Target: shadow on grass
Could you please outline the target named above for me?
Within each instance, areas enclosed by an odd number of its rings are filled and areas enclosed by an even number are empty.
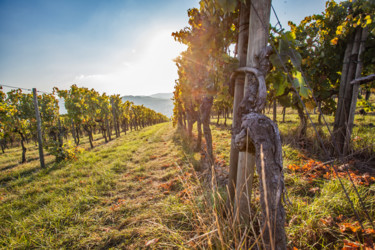
[[[13,168],[21,164],[22,163],[15,163],[17,164],[13,164],[5,167],[1,169],[0,170],[1,171],[5,171]]]
[[[13,168],[18,166],[22,164],[23,164],[25,163],[18,162],[18,163],[7,166],[1,169],[0,168],[0,172],[3,171],[5,171]],[[39,162],[39,156],[31,158],[27,158],[26,163],[28,163],[38,160]],[[44,154],[44,157],[48,156],[51,154],[47,152],[47,153]]]
[[[220,130],[229,130],[230,132],[231,128],[231,125],[226,125],[222,124],[218,123],[220,124],[215,123],[211,123],[210,126],[214,126]]]
[[[21,178],[31,177],[24,183],[22,182],[17,184],[17,185],[30,183],[37,174],[42,171],[43,175],[47,175],[52,172],[56,170],[60,169],[66,165],[69,161],[64,161],[59,163],[53,162],[46,163],[46,167],[43,169],[38,165],[32,168],[23,171],[17,172],[15,172],[7,176],[1,177],[0,178],[0,187],[8,186],[6,185],[11,181],[16,179]],[[1,169],[0,168],[0,172],[9,169],[11,169],[20,165],[21,164],[14,164]],[[97,144],[93,149],[89,148],[85,150],[90,151],[106,144],[107,144],[104,140],[103,143]],[[39,160],[39,156],[35,158],[30,159],[26,162],[36,161],[34,160]],[[114,138],[110,141],[114,141],[119,138]],[[49,153],[44,155],[46,156],[50,155]],[[33,177],[30,176],[32,175]]]
[[[178,128],[175,132],[172,139],[173,139],[173,143],[177,146],[181,146],[184,155],[182,159],[186,160],[191,163],[196,171],[200,171],[201,169],[201,162],[194,157],[194,154],[199,153],[199,150],[196,150],[197,139],[194,135],[191,137],[189,137],[186,130],[182,128]],[[203,138],[202,141],[202,147],[204,143],[204,142]]]
[[[43,176],[50,174],[52,172],[60,169],[66,165],[65,162],[60,163],[50,162],[51,163],[47,163],[44,169],[40,168],[39,164],[38,166],[23,171],[11,173],[11,175],[0,178],[0,187],[12,187],[13,185],[9,185],[9,182],[22,178],[22,181],[20,181],[15,184],[14,185],[21,186],[30,183],[36,178],[39,173]]]
[[[330,133],[322,131],[326,126],[323,124],[317,124],[315,125],[319,135],[318,137],[312,127],[308,127],[308,136],[300,137],[298,135],[298,128],[292,128],[286,131],[280,131],[282,145],[288,145],[292,148],[302,152],[306,156],[310,158],[324,162],[329,160],[333,157],[339,159],[335,154],[337,147],[332,141]],[[344,159],[345,161],[354,160],[361,164],[369,165],[365,163],[374,159],[374,153],[373,146],[370,142],[370,145],[366,147],[362,147],[361,149],[353,149],[351,153],[347,155]],[[311,131],[314,131],[313,135],[311,135]]]

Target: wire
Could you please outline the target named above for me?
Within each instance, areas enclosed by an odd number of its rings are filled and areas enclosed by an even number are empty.
[[[13,86],[2,84],[0,82],[0,87],[6,87],[16,89],[22,89],[20,90],[30,91],[31,93],[32,89],[28,89],[20,87]],[[46,94],[52,94],[44,91],[37,90],[37,92],[38,92]]]
[[[25,88],[12,86],[1,84],[0,85],[2,87],[6,87],[16,89],[20,89],[28,91],[33,91],[31,89],[27,89]]]

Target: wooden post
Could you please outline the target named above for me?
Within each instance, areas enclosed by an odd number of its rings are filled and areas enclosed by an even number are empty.
[[[271,4],[270,0],[266,0],[263,2],[258,0],[256,1],[252,0],[251,3],[249,22],[248,45],[247,50],[246,67],[259,68],[258,56],[267,44],[269,35],[266,31],[264,27],[264,22],[268,28]],[[239,217],[243,217],[244,219],[248,219],[250,214],[248,203],[251,201],[252,181],[255,169],[255,152],[243,151],[239,153],[238,169],[237,177],[235,210]],[[251,81],[253,78],[249,79],[249,75],[246,73],[245,84],[244,88],[245,92],[251,85],[258,84]],[[240,175],[247,174],[244,176]]]
[[[235,218],[242,224],[248,225],[250,222],[251,208],[250,204],[252,179],[255,167],[255,164],[259,178],[259,183],[260,203],[262,212],[261,229],[261,234],[264,249],[286,249],[286,236],[284,227],[285,221],[285,212],[281,200],[284,189],[284,182],[281,141],[279,131],[276,124],[270,119],[261,113],[265,105],[267,92],[265,80],[269,67],[269,63],[268,58],[272,50],[267,44],[269,36],[268,32],[271,4],[271,0],[251,0],[251,6],[249,28],[249,36],[247,58],[247,67],[243,68],[246,73],[246,77],[244,93],[244,97],[239,107],[241,114],[241,128],[240,132],[236,134],[235,143],[240,152],[239,159],[236,188],[235,206],[236,212]]]
[[[354,124],[355,109],[356,109],[357,100],[359,92],[359,85],[361,84],[356,83],[358,84],[353,84],[352,95],[352,96],[349,113],[348,122],[348,127],[346,131],[345,142],[343,152],[346,156],[350,148],[351,142],[351,137],[352,131]],[[363,62],[361,58],[365,50],[365,43],[367,39],[368,35],[368,28],[363,28],[362,31],[359,49],[357,63],[356,69],[355,78],[360,78],[361,76],[363,66]],[[348,82],[347,84],[352,84]]]
[[[239,132],[241,125],[241,118],[238,112],[238,108],[243,98],[244,94],[244,83],[245,77],[242,75],[238,75],[235,80],[234,87],[233,119],[232,126],[232,133],[230,155],[230,168],[229,172],[228,193],[228,205],[233,205],[235,194],[237,178],[237,170],[238,166],[239,152],[235,145],[235,134]],[[248,26],[250,11],[250,2],[251,1],[247,0],[246,3],[241,2],[239,32],[237,48],[238,52],[238,58],[240,67],[246,66],[246,58],[248,38]]]
[[[41,120],[38,105],[37,93],[36,88],[34,88],[32,89],[34,102],[35,112],[37,123],[38,145],[39,143],[39,155],[41,167],[44,168],[45,166],[43,150],[42,138],[41,125]]]
[[[339,149],[336,153],[340,155],[344,155],[347,131],[348,121],[351,103],[352,98],[353,94],[353,87],[350,83],[355,77],[357,66],[357,62],[359,54],[360,41],[362,33],[361,29],[359,26],[356,31],[352,42],[348,43],[343,64],[344,64],[342,74],[347,73],[341,78],[338,103],[336,112],[335,117],[335,122],[334,127],[333,138],[332,142]],[[351,48],[350,52],[348,48]],[[346,71],[343,70],[346,69]]]

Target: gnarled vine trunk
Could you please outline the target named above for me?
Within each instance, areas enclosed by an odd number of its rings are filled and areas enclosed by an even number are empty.
[[[260,201],[262,210],[262,227],[264,227],[263,239],[266,245],[265,249],[272,249],[271,245],[276,249],[286,249],[286,238],[284,226],[285,220],[285,212],[281,200],[284,189],[284,183],[282,155],[281,141],[279,131],[276,124],[266,116],[256,113],[249,113],[243,117],[242,128],[241,132],[236,137],[236,143],[241,151],[247,151],[255,156],[256,167],[259,178]]]
[[[199,116],[200,111],[198,111],[197,120],[197,131],[198,133],[197,138],[197,142],[196,146],[195,151],[199,151],[201,150],[202,136],[202,125],[200,115]]]
[[[205,96],[202,101],[202,103],[200,107],[201,115],[201,121],[203,125],[203,131],[206,143],[207,151],[209,157],[213,164],[213,159],[214,159],[213,155],[212,140],[212,136],[210,126],[210,116],[211,108],[213,104],[213,97],[211,96]]]
[[[277,125],[269,118],[261,114],[266,104],[267,91],[265,79],[267,71],[270,69],[268,58],[272,52],[272,48],[266,46],[269,38],[268,29],[270,14],[271,0],[252,0],[250,14],[248,48],[247,54],[246,67],[239,68],[236,72],[242,72],[246,73],[244,98],[239,106],[238,111],[242,119],[241,128],[240,132],[236,134],[235,141],[239,151],[239,162],[237,172],[237,178],[235,200],[235,218],[244,223],[245,225],[251,223],[251,213],[250,209],[252,177],[255,163],[260,182],[260,201],[262,210],[261,233],[265,249],[286,249],[286,238],[284,226],[285,222],[285,212],[281,200],[284,188],[284,184],[281,141]]]
[[[307,119],[305,114],[303,110],[303,107],[298,103],[296,103],[295,107],[296,107],[300,121],[300,122],[299,126],[297,130],[298,136],[300,138],[304,138],[306,136],[307,128]]]
[[[26,161],[26,153],[27,149],[24,144],[25,138],[23,134],[24,133],[18,132],[20,134],[21,138],[22,155],[22,158],[21,163],[25,163]]]
[[[111,135],[111,129],[109,123],[108,116],[106,119],[106,130],[108,137],[109,141],[111,141],[112,140]]]
[[[90,147],[92,148],[94,147],[93,144],[93,136],[92,132],[93,134],[92,130],[94,130],[87,125],[84,125],[84,129],[87,133],[89,138]]]

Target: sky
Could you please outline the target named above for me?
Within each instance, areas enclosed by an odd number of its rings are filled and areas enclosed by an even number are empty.
[[[53,87],[67,89],[73,84],[84,87],[93,88],[101,93],[127,95],[148,95],[159,93],[172,92],[177,74],[177,68],[173,61],[186,47],[174,41],[171,33],[188,26],[187,9],[199,6],[199,0],[0,0],[0,84],[26,88],[36,88],[42,91],[51,92]],[[274,0],[273,4],[282,24],[286,29],[288,19],[298,23],[306,16],[320,13],[324,10],[325,0]],[[275,25],[276,21],[272,13],[270,22]]]

